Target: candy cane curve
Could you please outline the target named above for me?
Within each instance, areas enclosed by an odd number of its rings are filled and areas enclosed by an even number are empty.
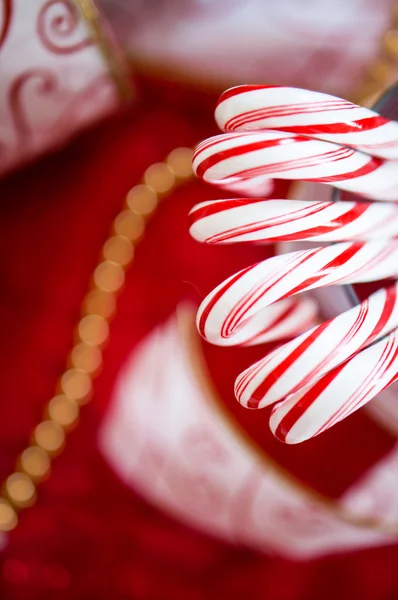
[[[221,95],[215,113],[216,120],[221,130],[232,132],[272,129],[278,129],[291,133],[309,136],[347,146],[384,159],[398,159],[398,124],[383,117],[371,110],[327,94],[296,88],[272,86],[237,86]]]
[[[244,345],[296,336],[241,373],[235,384],[235,396],[247,408],[260,408],[275,403],[269,424],[277,438],[287,443],[297,443],[320,433],[357,409],[398,378],[398,283],[382,289],[361,304],[331,320],[307,330],[315,311],[311,299],[300,300],[296,294],[325,286],[398,278],[398,205],[393,202],[324,202],[245,198],[204,202],[194,207],[190,215],[190,233],[199,241],[211,244],[288,241],[338,242],[328,246],[314,247],[274,257],[242,270],[222,283],[205,298],[198,311],[197,323],[200,334],[211,343],[222,345]],[[217,106],[216,119],[222,129],[233,132],[213,137],[198,146],[192,160],[196,174],[205,181],[226,187],[246,180],[249,188],[274,177],[325,182],[376,200],[398,200],[398,163],[391,159],[398,159],[398,124],[387,120],[373,112],[328,95],[289,88],[258,86],[241,86],[223,93]]]
[[[282,131],[264,130],[256,132],[244,132],[237,134],[223,134],[210,139],[206,145],[199,145],[193,156],[193,167],[196,174],[206,182],[223,187],[244,181],[248,187],[264,185],[272,178],[330,183],[343,190],[358,193],[368,198],[385,201],[398,199],[398,164],[394,161],[387,160],[329,142]]]

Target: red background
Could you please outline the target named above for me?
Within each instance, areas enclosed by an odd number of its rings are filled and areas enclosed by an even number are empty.
[[[277,600],[360,598],[364,600],[392,600],[398,598],[397,546],[392,546],[341,555],[302,564],[262,555],[242,547],[230,546],[187,528],[155,510],[118,480],[97,450],[97,431],[109,402],[118,370],[139,340],[173,311],[178,301],[187,296],[198,302],[224,277],[264,256],[263,248],[206,248],[189,239],[186,214],[195,203],[220,194],[194,181],[171,194],[157,212],[139,249],[121,296],[104,359],[104,370],[96,381],[93,402],[83,409],[79,426],[70,434],[63,454],[54,460],[52,476],[40,488],[37,504],[20,514],[20,522],[1,555],[0,598],[5,600],[62,599],[101,600],[144,599],[271,598]],[[0,305],[1,347],[0,379],[2,386],[0,476],[3,480],[12,471],[18,454],[25,448],[62,371],[73,339],[73,330],[80,313],[80,305],[113,217],[120,211],[125,193],[140,180],[145,169],[179,145],[192,145],[215,131],[212,115],[216,97],[151,81],[140,81],[136,107],[77,139],[67,148],[8,178],[0,186]],[[275,442],[268,431],[266,411],[250,412],[239,406],[232,396],[232,382],[237,372],[260,352],[204,347],[210,371],[229,409],[269,453],[311,486],[334,498],[391,448],[396,441],[359,412],[312,442],[293,448]]]

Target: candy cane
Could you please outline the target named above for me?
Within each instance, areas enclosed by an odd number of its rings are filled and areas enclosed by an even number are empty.
[[[381,158],[398,159],[398,124],[382,117],[373,111],[344,100],[325,94],[296,88],[269,86],[239,86],[221,94],[215,114],[218,125],[223,131],[246,131],[270,129],[277,129],[292,133],[309,136],[354,148]]]
[[[258,200],[243,198],[206,202],[195,206],[190,215],[190,231],[192,236],[199,241],[211,244],[221,244],[248,241],[300,241],[305,240],[320,241],[361,240],[398,237],[398,205],[391,203],[345,202],[323,202],[288,200]]]
[[[298,335],[240,374],[235,383],[236,398],[247,408],[260,408],[276,403],[270,421],[271,430],[281,441],[297,443],[320,433],[357,409],[398,378],[398,283],[382,289],[358,306],[300,335],[313,317],[313,305],[308,304],[303,319],[295,294],[329,285],[358,283],[398,277],[398,205],[391,202],[322,202],[241,198],[206,202],[194,207],[190,215],[190,232],[197,240],[212,244],[306,240],[336,243],[277,256],[246,268],[224,281],[205,298],[198,311],[197,323],[200,334],[211,343],[222,345],[244,345],[279,339],[284,335]],[[390,159],[398,157],[398,124],[387,120],[373,112],[328,95],[289,88],[258,86],[242,86],[228,91],[221,96],[216,112],[217,121],[228,133],[211,138],[198,146],[193,161],[196,174],[209,183],[225,186],[245,181],[249,188],[274,177],[326,182],[373,199],[398,200],[398,163]]]
[[[203,145],[199,145],[194,154],[193,165],[196,174],[206,182],[225,187],[244,181],[246,185],[258,188],[263,184],[265,186],[270,178],[276,178],[331,183],[341,189],[362,194],[367,197],[380,200],[395,200],[398,196],[398,168],[395,162],[375,157],[348,147],[343,147],[333,143],[282,131],[265,131],[256,132],[244,132],[237,134],[223,134],[210,139]]]

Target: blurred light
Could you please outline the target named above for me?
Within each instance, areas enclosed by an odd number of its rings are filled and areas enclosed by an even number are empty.
[[[175,177],[173,172],[167,164],[163,163],[153,163],[146,171],[144,177],[145,183],[157,193],[164,193],[170,190],[175,182]]]
[[[117,235],[109,238],[104,245],[103,250],[103,254],[104,258],[108,261],[112,261],[124,266],[130,263],[134,256],[134,248],[131,242],[128,238],[124,236]]]
[[[61,449],[65,440],[65,433],[60,425],[50,420],[41,422],[36,428],[35,435],[36,443],[42,448],[48,452],[55,453]]]
[[[63,427],[68,427],[75,423],[79,415],[79,407],[76,401],[64,395],[58,395],[51,399],[48,408],[48,413],[52,421],[53,421]]]
[[[109,327],[105,318],[100,315],[94,314],[89,314],[81,320],[78,326],[78,331],[80,339],[87,344],[100,345],[106,340],[109,334]]]
[[[120,264],[110,261],[104,261],[97,266],[94,273],[94,281],[98,288],[108,292],[116,292],[123,286],[125,277],[123,269]]]
[[[61,388],[64,394],[69,398],[81,402],[86,400],[92,389],[92,380],[88,373],[81,369],[73,368],[66,371],[61,378]]]
[[[6,532],[11,530],[15,528],[18,522],[16,511],[12,507],[8,501],[0,497],[0,531]]]
[[[84,302],[84,308],[87,313],[91,313],[96,314],[108,319],[115,313],[116,307],[116,299],[113,293],[109,293],[98,289],[93,289],[87,296]]]
[[[158,200],[156,192],[146,185],[136,185],[128,192],[126,199],[127,205],[129,206],[130,210],[140,215],[146,216],[151,214],[156,208]]]
[[[20,561],[13,559],[9,559],[4,562],[2,569],[2,573],[3,577],[11,583],[23,583],[28,579],[29,573],[28,569],[26,565]]]
[[[60,564],[51,564],[44,567],[42,571],[42,575],[45,585],[52,588],[62,590],[60,589],[65,589],[70,585],[71,581],[71,576],[68,570]]]
[[[131,240],[135,242],[139,240],[142,236],[144,232],[145,228],[145,222],[144,218],[140,215],[129,210],[125,210],[120,213],[116,218],[114,224],[114,228],[117,234],[124,236]]]
[[[36,498],[36,489],[31,479],[27,474],[19,472],[15,472],[8,477],[5,484],[5,488],[8,496],[14,505],[21,507],[29,506],[33,504]]]
[[[167,159],[168,164],[176,176],[180,178],[186,178],[193,174],[192,165],[193,149],[182,147],[173,150],[169,155]]]
[[[93,345],[83,342],[81,342],[74,347],[71,353],[71,362],[75,368],[84,370],[88,373],[93,373],[98,371],[102,363],[102,354],[97,345]]]
[[[32,446],[23,451],[20,459],[21,466],[24,472],[34,479],[41,479],[50,471],[50,459],[46,452],[41,448],[37,446]]]

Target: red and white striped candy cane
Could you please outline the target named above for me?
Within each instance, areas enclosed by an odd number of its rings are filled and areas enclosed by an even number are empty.
[[[325,286],[359,283],[398,277],[398,205],[393,202],[325,202],[240,198],[206,202],[194,207],[190,216],[190,232],[197,240],[211,244],[245,242],[303,241],[337,242],[277,256],[246,268],[224,281],[204,299],[198,311],[197,326],[204,339],[219,345],[241,345],[259,343],[297,334],[308,326],[313,316],[312,300],[298,304],[295,294]],[[242,86],[225,92],[221,97],[216,110],[217,122],[227,133],[211,138],[197,146],[193,162],[196,174],[204,180],[223,187],[244,182],[247,188],[257,190],[271,178],[301,179],[328,183],[375,200],[398,200],[398,124],[384,119],[372,111],[328,95],[291,88],[260,86]],[[394,283],[374,294],[361,304],[331,320],[314,327],[278,348],[243,372],[236,380],[235,391],[238,400],[247,408],[261,408],[275,403],[270,422],[273,433],[284,442],[297,443],[318,434],[355,411],[398,378],[398,283]]]
[[[348,101],[325,94],[301,89],[275,86],[241,86],[230,89],[220,96],[215,113],[215,117],[220,129],[229,132],[255,131],[276,129],[296,134],[315,137],[319,139],[350,147],[384,159],[398,159],[398,124],[389,120],[366,108],[358,106]]]

